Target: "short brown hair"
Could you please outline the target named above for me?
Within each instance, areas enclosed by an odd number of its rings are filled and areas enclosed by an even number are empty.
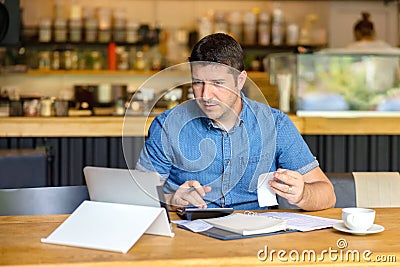
[[[189,62],[202,61],[213,62],[227,65],[240,71],[244,71],[244,55],[242,47],[240,45],[234,38],[227,34],[221,33],[215,33],[204,37],[198,42],[194,46],[191,54],[189,58]]]

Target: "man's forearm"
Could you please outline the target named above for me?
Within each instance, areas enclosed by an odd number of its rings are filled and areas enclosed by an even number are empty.
[[[324,182],[316,182],[312,183],[304,183],[304,189],[302,199],[297,203],[293,203],[300,208],[306,210],[310,211],[319,210],[330,208],[334,206],[336,202],[336,198],[333,187],[331,184]]]

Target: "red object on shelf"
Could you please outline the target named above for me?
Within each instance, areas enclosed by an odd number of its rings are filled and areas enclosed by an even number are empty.
[[[108,46],[108,69],[111,70],[116,70],[117,59],[116,50],[116,44],[114,43],[110,43]]]

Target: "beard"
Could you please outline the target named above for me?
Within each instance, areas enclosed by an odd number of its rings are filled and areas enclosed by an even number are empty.
[[[233,107],[237,100],[237,98],[233,99],[232,100],[229,104],[213,99],[196,98],[196,101],[198,105],[203,112],[208,118],[217,122],[219,122],[223,123],[224,120],[233,116],[237,117],[237,115],[234,110]]]

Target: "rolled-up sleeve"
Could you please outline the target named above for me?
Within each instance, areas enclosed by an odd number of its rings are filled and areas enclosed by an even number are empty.
[[[163,128],[163,121],[162,117],[155,118],[150,127],[148,136],[140,153],[139,159],[136,165],[136,169],[144,171],[154,171],[159,173],[164,181],[169,175],[170,170],[171,166],[171,163],[167,156],[166,149],[162,144],[161,139]]]
[[[319,166],[318,162],[310,150],[307,144],[293,123],[290,119],[285,113],[279,111],[276,117],[277,139],[277,156],[278,166],[285,169],[295,170],[303,174],[304,174]]]

